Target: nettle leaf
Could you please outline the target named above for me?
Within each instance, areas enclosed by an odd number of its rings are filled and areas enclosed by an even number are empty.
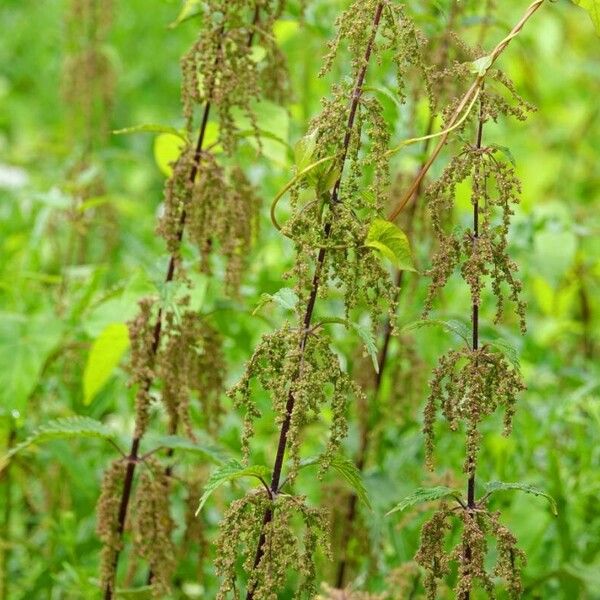
[[[520,364],[518,352],[516,348],[509,344],[505,341],[498,338],[485,342],[490,346],[496,349],[500,352],[505,355],[508,360],[516,369],[520,369]]]
[[[493,63],[493,57],[490,55],[486,55],[472,62],[470,68],[471,72],[481,77],[485,76],[487,72]]]
[[[414,491],[413,493],[406,497],[385,515],[388,516],[396,512],[404,511],[406,509],[422,503],[435,501],[450,497],[459,497],[459,493],[457,491],[445,486],[437,486],[439,487],[427,488],[420,488]]]
[[[13,447],[0,461],[0,471],[12,457],[30,447],[36,445],[59,439],[88,438],[95,438],[110,441],[114,441],[116,437],[115,432],[101,422],[91,418],[83,416],[60,418],[41,426],[22,442]]]
[[[504,155],[509,162],[514,166],[516,166],[516,160],[509,147],[504,146],[496,144],[492,144],[489,146]]]
[[[206,502],[215,490],[227,482],[246,477],[253,477],[263,481],[270,476],[270,469],[263,465],[254,465],[245,467],[242,463],[235,459],[232,459],[212,473],[205,486],[204,491],[200,499],[196,514],[198,515]]]
[[[412,322],[404,326],[401,331],[404,332],[408,332],[429,326],[440,326],[447,332],[455,334],[464,340],[464,341],[470,348],[472,334],[470,329],[461,321],[454,319],[445,320],[437,319],[425,319]]]
[[[119,135],[141,133],[153,133],[168,134],[176,136],[185,142],[187,141],[187,136],[185,130],[181,130],[174,127],[157,124],[142,124],[133,126],[111,131],[115,135]]]
[[[203,456],[218,464],[224,464],[227,460],[227,456],[224,450],[213,444],[208,441],[202,443],[193,441],[184,437],[173,435],[163,436],[155,438],[151,438],[149,445],[158,448],[164,448],[182,451]]]
[[[204,0],[184,0],[183,5],[176,19],[168,26],[171,28],[175,28],[183,22],[194,17],[202,12],[204,5]]]
[[[494,481],[486,484],[485,489],[488,495],[490,495],[498,491],[514,490],[545,498],[550,505],[552,513],[556,516],[558,513],[557,505],[555,500],[551,495],[544,491],[531,485],[517,482],[513,483],[507,482]]]
[[[364,503],[367,508],[372,509],[372,506],[368,492],[364,484],[362,474],[353,461],[346,457],[339,455],[335,455],[331,460],[330,467],[345,480],[356,494],[359,500]],[[317,465],[321,462],[322,456],[317,456],[301,460],[299,467],[302,468]]]
[[[366,350],[371,358],[376,373],[379,373],[379,367],[378,350],[375,339],[369,326],[351,322],[349,322],[350,327],[358,334],[362,341]]]
[[[574,3],[582,8],[588,12],[593,23],[595,27],[597,34],[600,35],[600,0],[573,0]]]
[[[114,323],[107,326],[93,343],[89,352],[83,376],[84,404],[88,406],[107,382],[129,346],[129,338],[127,326],[123,323]]]
[[[316,149],[317,133],[316,131],[306,135],[299,140],[294,147],[294,158],[296,167],[299,172],[311,165],[313,156]]]
[[[375,219],[370,226],[364,246],[375,249],[394,264],[399,270],[416,271],[408,238],[405,233],[392,222],[382,219]]]
[[[179,157],[185,145],[185,141],[178,135],[171,133],[162,133],[155,138],[153,148],[155,161],[162,173],[168,177],[172,175],[173,170],[171,164],[175,162]]]
[[[252,313],[257,314],[263,307],[272,302],[276,303],[284,309],[294,311],[299,299],[294,290],[290,288],[282,288],[274,294],[262,294],[259,303]]]

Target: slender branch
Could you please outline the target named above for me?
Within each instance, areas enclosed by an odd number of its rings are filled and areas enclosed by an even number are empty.
[[[472,349],[475,353],[479,348],[479,300],[473,293],[472,298]],[[476,509],[475,490],[476,478],[475,465],[470,464],[470,474],[467,485],[467,511],[471,512]],[[476,252],[479,239],[479,201],[477,196],[473,197],[473,226],[472,253]],[[479,120],[476,139],[476,147],[479,151],[482,147],[482,142],[484,121],[483,108],[483,101],[480,106]],[[465,548],[465,557],[468,569],[472,556],[472,549],[468,544]],[[463,596],[463,600],[470,600],[470,593],[468,590]]]
[[[519,34],[527,22],[546,0],[537,0],[530,5],[521,18],[511,31],[494,49],[489,55],[489,65],[484,72],[479,74],[462,98],[447,124],[447,128],[452,128],[458,121],[466,108],[483,85],[486,75],[502,53],[513,39]],[[388,217],[391,221],[395,220],[415,194],[425,176],[447,142],[449,131],[442,135],[440,140],[427,161],[404,195],[390,212]]]
[[[384,2],[380,2],[376,7],[371,35],[367,44],[362,65],[359,70],[352,94],[346,131],[343,142],[340,168],[340,172],[331,192],[330,204],[333,208],[339,201],[339,194],[345,165],[348,153],[357,110],[363,91],[363,87],[375,40],[384,7]],[[300,356],[299,364],[293,379],[297,380],[302,373],[306,345],[308,340],[314,310],[321,281],[321,274],[326,254],[326,248],[321,248],[318,252],[311,290],[302,322],[304,329],[304,333],[299,344]],[[290,389],[286,405],[286,414],[280,430],[279,440],[271,480],[271,491],[274,497],[279,490],[282,468],[287,445],[287,438],[291,423],[292,415],[295,404],[295,398],[293,393]],[[267,509],[264,516],[262,529],[258,542],[253,565],[254,570],[259,565],[264,553],[264,545],[266,540],[265,527],[272,521],[273,515],[272,509]],[[324,238],[328,239],[333,225],[329,219],[323,229]],[[253,600],[255,589],[249,586],[245,600]]]

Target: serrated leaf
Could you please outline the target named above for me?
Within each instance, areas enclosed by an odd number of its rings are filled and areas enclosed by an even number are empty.
[[[59,439],[90,438],[95,438],[114,441],[116,435],[112,430],[101,422],[91,418],[82,416],[75,416],[73,417],[60,418],[41,426],[22,442],[13,447],[0,461],[0,471],[12,457],[30,447],[36,445]]]
[[[405,498],[386,514],[386,517],[396,512],[403,511],[418,504],[439,500],[453,496],[460,496],[457,491],[445,486],[437,486],[439,487],[427,488],[420,488]]]
[[[175,28],[183,22],[201,13],[203,6],[203,0],[184,0],[183,5],[176,19],[168,26],[171,28]]]
[[[317,132],[315,131],[306,135],[299,140],[294,147],[294,154],[295,164],[298,172],[302,171],[310,165],[316,149]]]
[[[175,135],[185,142],[188,140],[184,130],[180,130],[174,127],[157,124],[139,124],[141,125],[132,126],[112,131],[113,135],[120,135],[140,133],[146,132],[147,133],[156,133]]]
[[[511,151],[508,147],[496,144],[492,144],[489,146],[504,155],[510,163],[514,166],[516,166],[516,161],[514,156]]]
[[[88,354],[83,376],[84,404],[89,405],[104,386],[119,363],[123,355],[129,346],[129,338],[127,326],[123,323],[114,323],[107,326],[100,335],[93,343]]]
[[[519,357],[517,349],[512,346],[505,341],[499,338],[485,342],[490,346],[496,349],[500,352],[505,355],[505,356],[515,369],[520,369],[520,364]]]
[[[487,72],[493,63],[493,57],[490,55],[486,55],[472,62],[470,68],[471,72],[481,77],[485,76]]]
[[[196,442],[180,436],[171,435],[169,436],[162,436],[155,438],[151,438],[149,445],[155,447],[166,448],[201,455],[218,464],[227,462],[227,456],[224,450],[209,442],[204,443]]]
[[[354,331],[359,335],[372,361],[376,373],[379,373],[379,363],[377,346],[370,327],[356,323],[350,322],[349,324]]]
[[[162,173],[168,177],[172,175],[173,170],[171,165],[178,159],[186,143],[177,135],[170,133],[162,133],[155,138],[153,148],[155,161]]]
[[[274,294],[262,294],[259,303],[252,313],[255,314],[266,305],[273,302],[287,310],[294,311],[299,299],[294,290],[290,288],[282,288]]]
[[[414,264],[409,241],[405,233],[392,222],[381,219],[375,219],[371,224],[364,245],[380,252],[383,256],[389,260],[400,270],[416,271]]]
[[[531,485],[523,483],[515,482],[514,483],[508,482],[493,481],[486,484],[485,489],[488,494],[492,494],[498,491],[515,490],[524,492],[536,496],[545,498],[549,502],[552,512],[555,516],[558,515],[558,511],[556,501],[551,495],[544,491]]]
[[[434,319],[426,319],[422,320],[418,320],[405,325],[402,329],[403,332],[407,332],[429,326],[441,326],[445,331],[453,333],[459,336],[470,347],[472,334],[469,328],[465,324],[458,320],[452,319],[448,320]]]
[[[573,0],[575,4],[579,6],[588,12],[593,23],[595,27],[597,34],[600,35],[600,0]]]
[[[212,473],[205,486],[196,511],[196,516],[200,512],[208,499],[213,492],[225,483],[241,478],[248,477],[253,477],[262,481],[269,476],[270,472],[269,468],[263,465],[254,465],[245,467],[238,460],[232,459]]]
[[[353,490],[360,501],[364,503],[367,508],[372,509],[371,502],[366,488],[363,481],[362,474],[351,459],[340,455],[335,455],[331,460],[330,467],[343,477]],[[310,466],[317,465],[322,461],[322,456],[310,457],[312,458],[303,459],[298,467],[303,468]]]

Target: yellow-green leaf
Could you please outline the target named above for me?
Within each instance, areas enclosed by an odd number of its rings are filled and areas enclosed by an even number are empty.
[[[114,323],[107,326],[93,344],[89,353],[83,376],[84,404],[90,404],[98,393],[107,382],[129,345],[128,329],[124,323]]]
[[[375,219],[371,225],[364,245],[380,252],[383,256],[389,260],[400,270],[415,271],[413,259],[409,241],[405,233],[392,222],[381,219]]]
[[[596,29],[596,31],[600,36],[600,0],[573,0],[575,4],[580,6],[589,13],[591,19]]]
[[[171,176],[173,171],[171,164],[177,160],[186,143],[177,135],[170,133],[162,133],[154,139],[154,155],[155,161],[162,173],[169,177]]]

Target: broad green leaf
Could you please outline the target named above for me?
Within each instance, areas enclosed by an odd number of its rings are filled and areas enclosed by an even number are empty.
[[[294,155],[295,163],[298,173],[309,166],[313,162],[312,158],[313,158],[316,147],[317,132],[315,131],[306,135],[299,140],[294,147]]]
[[[485,76],[487,72],[493,63],[493,59],[491,55],[486,55],[472,62],[470,67],[471,72],[481,77]]]
[[[505,355],[505,356],[515,369],[520,369],[520,364],[519,357],[517,349],[512,346],[505,341],[501,339],[497,338],[486,342],[488,345],[496,349],[500,352]]]
[[[252,313],[255,314],[266,305],[273,302],[284,308],[284,309],[294,311],[298,302],[298,297],[293,289],[289,288],[282,288],[274,294],[262,294],[259,303]]]
[[[238,460],[232,459],[212,473],[205,486],[204,491],[200,499],[196,514],[199,514],[207,500],[213,492],[225,483],[241,478],[248,477],[253,477],[263,481],[270,475],[270,469],[262,465],[257,465],[245,467]]]
[[[6,410],[23,412],[28,398],[35,388],[45,363],[60,341],[63,328],[62,323],[51,311],[28,315],[4,312],[0,314],[0,366],[0,403]]]
[[[353,490],[360,501],[364,503],[367,508],[372,509],[371,502],[360,471],[352,460],[346,457],[339,455],[335,455],[330,463],[330,467],[340,475],[341,475]],[[320,464],[322,460],[322,456],[310,457],[312,458],[303,459],[300,463],[300,468],[303,468]]]
[[[416,271],[414,264],[409,241],[405,233],[392,222],[381,219],[376,219],[371,223],[364,246],[380,251],[382,255],[388,259],[400,270]]]
[[[129,345],[128,327],[123,323],[114,323],[107,326],[100,335],[93,343],[89,352],[83,376],[84,404],[89,405],[106,383],[117,366]]]
[[[36,445],[59,439],[90,438],[94,438],[114,441],[116,436],[112,430],[101,422],[91,418],[82,416],[61,418],[51,421],[35,430],[28,438],[11,449],[0,461],[0,471],[5,466],[12,457],[30,447]]]
[[[373,365],[376,372],[379,373],[379,363],[377,346],[371,330],[369,326],[351,322],[349,324],[353,330],[357,333],[363,342],[364,346],[372,360]]]
[[[133,126],[112,131],[114,135],[132,134],[145,132],[152,133],[168,134],[176,136],[185,142],[187,141],[187,137],[185,131],[173,127],[156,124],[140,124],[142,125]]]
[[[206,443],[195,442],[186,438],[174,435],[162,436],[155,438],[150,438],[148,445],[157,448],[166,448],[201,455],[218,464],[226,463],[227,457],[224,450],[213,444],[207,441]]]
[[[549,502],[552,512],[556,517],[558,511],[556,502],[552,496],[544,491],[528,484],[516,482],[515,483],[495,481],[486,484],[485,487],[487,494],[492,494],[498,491],[512,490],[521,491],[536,496],[545,498]]]
[[[155,138],[153,148],[155,161],[162,173],[168,177],[172,175],[173,170],[171,164],[178,159],[186,143],[180,137],[172,133],[162,133]]]
[[[489,146],[493,148],[497,151],[504,155],[509,162],[514,166],[516,166],[516,160],[509,147],[496,144],[492,144]]]
[[[573,0],[575,4],[581,7],[588,12],[598,34],[600,36],[600,0]]]
[[[175,28],[183,22],[201,13],[203,8],[204,0],[183,0],[183,5],[176,19],[168,26],[171,28]]]
[[[443,486],[437,486],[439,487],[427,488],[420,488],[405,498],[386,514],[386,517],[396,512],[403,511],[418,504],[440,500],[444,498],[460,496],[458,492],[450,488]]]
[[[402,329],[403,332],[407,332],[419,329],[423,327],[432,326],[441,326],[445,331],[453,333],[459,336],[470,348],[471,344],[472,334],[470,329],[461,321],[454,319],[445,320],[437,319],[426,319],[422,320],[418,320],[405,325]]]
[[[253,122],[245,111],[240,108],[236,108],[232,111],[237,129],[246,136],[249,144],[258,150],[260,149],[265,157],[281,165],[288,166],[288,145],[290,121],[288,112],[282,107],[268,101],[264,100],[252,104],[251,108],[255,116],[255,122]],[[261,139],[257,141],[257,135]]]

